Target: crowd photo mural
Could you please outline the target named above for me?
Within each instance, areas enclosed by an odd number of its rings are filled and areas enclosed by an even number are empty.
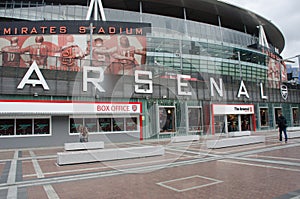
[[[50,22],[40,22],[34,23],[30,22],[20,23],[14,23],[14,27],[10,26],[9,23],[2,23],[0,33],[1,65],[9,67],[29,67],[34,61],[41,69],[79,71],[84,66],[88,66],[103,67],[105,73],[118,74],[132,74],[133,69],[146,63],[146,32],[150,32],[150,25],[148,24],[113,22],[66,21],[64,22],[56,22],[55,25]]]

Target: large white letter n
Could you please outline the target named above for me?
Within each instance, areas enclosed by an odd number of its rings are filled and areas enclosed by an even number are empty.
[[[43,86],[44,90],[49,90],[49,87],[46,82],[41,72],[38,67],[38,66],[35,61],[34,61],[26,73],[22,80],[19,84],[17,88],[19,89],[23,89],[26,83],[27,84],[31,84],[34,88],[37,84],[41,84]],[[38,78],[39,79],[29,79],[31,76],[33,72],[35,72]]]

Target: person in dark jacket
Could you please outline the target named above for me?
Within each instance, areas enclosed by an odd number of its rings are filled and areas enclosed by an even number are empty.
[[[285,141],[286,143],[288,138],[287,135],[286,130],[287,126],[287,122],[285,117],[281,114],[280,113],[278,119],[279,135],[279,141],[282,141],[282,133],[283,131],[285,137]]]

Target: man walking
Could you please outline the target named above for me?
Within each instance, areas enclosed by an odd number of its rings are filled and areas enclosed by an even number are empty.
[[[282,141],[282,132],[284,133],[285,139],[285,143],[287,143],[287,138],[288,140],[286,130],[287,126],[287,122],[285,117],[280,113],[278,119],[279,135],[279,140]]]

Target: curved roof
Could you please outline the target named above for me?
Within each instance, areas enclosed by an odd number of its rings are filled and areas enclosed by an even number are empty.
[[[186,16],[187,20],[190,20],[202,22],[214,25],[219,25],[218,15],[220,19],[222,27],[233,29],[253,35],[258,35],[257,25],[263,25],[269,43],[280,50],[281,53],[285,45],[284,37],[280,30],[269,20],[266,19],[261,16],[250,11],[218,0],[139,0],[102,0],[104,8],[109,8],[133,11],[139,12],[140,6],[139,2],[142,2],[143,12],[148,13],[180,18],[184,18],[184,12],[182,8],[185,8]],[[47,3],[73,4],[88,5],[90,0],[83,0],[43,0]]]

